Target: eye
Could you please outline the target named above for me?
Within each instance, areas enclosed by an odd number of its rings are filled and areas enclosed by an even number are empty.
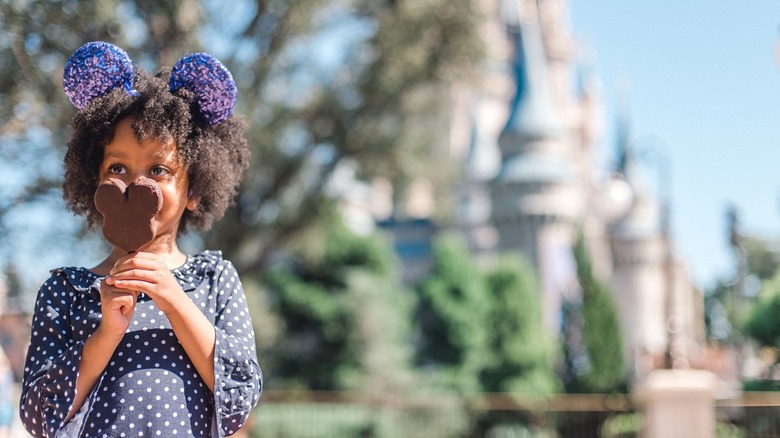
[[[113,164],[108,167],[108,172],[112,174],[123,174],[127,173],[126,167],[120,164]]]
[[[165,176],[171,173],[170,172],[166,167],[162,166],[155,166],[151,168],[150,173],[153,176]]]

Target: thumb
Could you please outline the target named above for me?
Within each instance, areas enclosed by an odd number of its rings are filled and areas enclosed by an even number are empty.
[[[130,295],[130,299],[131,301],[129,303],[127,302],[120,307],[120,312],[121,310],[122,315],[127,315],[132,313],[135,309],[137,302],[137,295],[134,293],[130,294],[128,295]]]

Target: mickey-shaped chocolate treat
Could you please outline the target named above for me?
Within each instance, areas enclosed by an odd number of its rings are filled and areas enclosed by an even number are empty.
[[[103,234],[110,243],[130,253],[136,251],[153,240],[156,234],[156,224],[153,219],[160,210],[163,202],[160,190],[155,181],[145,177],[141,177],[127,186],[122,180],[111,178],[100,184],[95,193],[94,200],[96,208],[103,216]]]

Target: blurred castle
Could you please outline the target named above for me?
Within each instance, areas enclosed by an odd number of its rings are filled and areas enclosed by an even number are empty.
[[[580,231],[584,237],[597,276],[610,288],[621,321],[626,363],[631,365],[635,383],[642,380],[652,369],[668,366],[682,368],[702,366],[705,338],[702,294],[695,289],[675,249],[669,227],[668,206],[651,192],[642,178],[638,152],[630,140],[626,123],[620,123],[614,167],[600,170],[597,165],[602,113],[599,79],[570,34],[567,0],[482,0],[483,34],[487,50],[479,83],[455,85],[451,88],[448,145],[452,156],[462,164],[462,178],[454,190],[457,199],[451,227],[464,234],[477,260],[488,263],[503,251],[521,251],[538,272],[546,326],[556,336],[560,336],[562,304],[581,299],[572,249]],[[374,184],[370,195],[374,220],[393,236],[404,267],[404,280],[410,285],[427,272],[430,239],[438,230],[430,218],[433,208],[431,183],[417,181],[403,212],[393,211],[386,200],[391,189],[386,181]],[[346,215],[356,224],[361,223],[355,198],[343,205],[353,213]]]

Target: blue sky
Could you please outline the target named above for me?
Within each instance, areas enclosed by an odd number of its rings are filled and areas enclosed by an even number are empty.
[[[742,226],[746,232],[774,239],[780,238],[780,67],[776,55],[780,23],[780,2],[765,0],[742,2],[718,0],[710,1],[632,0],[571,0],[572,32],[578,43],[595,51],[605,102],[605,133],[601,149],[605,163],[611,162],[614,149],[614,127],[617,107],[628,106],[632,136],[638,149],[652,148],[666,154],[670,178],[666,183],[671,196],[672,232],[696,284],[703,288],[732,273],[734,262],[726,240],[725,208],[731,203],[738,209]],[[656,191],[660,190],[658,165],[648,160],[645,171],[648,185]],[[620,104],[623,95],[627,95],[627,105]]]

